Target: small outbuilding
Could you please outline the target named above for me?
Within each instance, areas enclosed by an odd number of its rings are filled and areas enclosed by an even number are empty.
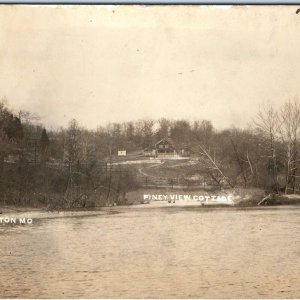
[[[126,150],[118,150],[118,156],[126,156],[127,155]]]

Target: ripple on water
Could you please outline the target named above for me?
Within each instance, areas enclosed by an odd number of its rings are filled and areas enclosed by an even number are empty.
[[[110,297],[133,298],[137,297],[182,298],[196,297],[217,298],[265,297],[272,298],[282,298],[299,297],[300,275],[299,249],[300,239],[300,207],[276,209],[204,209],[143,209],[129,208],[121,208],[121,214],[91,213],[54,216],[50,214],[35,215],[37,219],[32,226],[11,226],[7,228],[0,227],[1,240],[0,273],[0,297],[56,298],[63,297],[85,298],[94,297]]]

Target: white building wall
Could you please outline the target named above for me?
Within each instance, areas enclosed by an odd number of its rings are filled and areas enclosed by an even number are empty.
[[[119,150],[118,152],[118,156],[126,156],[127,154],[126,155],[126,150]]]

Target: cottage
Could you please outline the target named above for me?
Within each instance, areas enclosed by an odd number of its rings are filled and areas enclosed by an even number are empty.
[[[178,157],[178,154],[174,145],[173,141],[169,138],[163,138],[163,139],[159,141],[155,144],[156,156],[162,158],[166,157],[164,158]]]

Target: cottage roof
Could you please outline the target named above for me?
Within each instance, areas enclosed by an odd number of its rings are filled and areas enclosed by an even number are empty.
[[[176,148],[174,143],[172,139],[168,137],[166,137],[162,139],[155,144],[155,146],[156,146],[161,143],[163,142],[167,142],[168,143],[174,148]]]

